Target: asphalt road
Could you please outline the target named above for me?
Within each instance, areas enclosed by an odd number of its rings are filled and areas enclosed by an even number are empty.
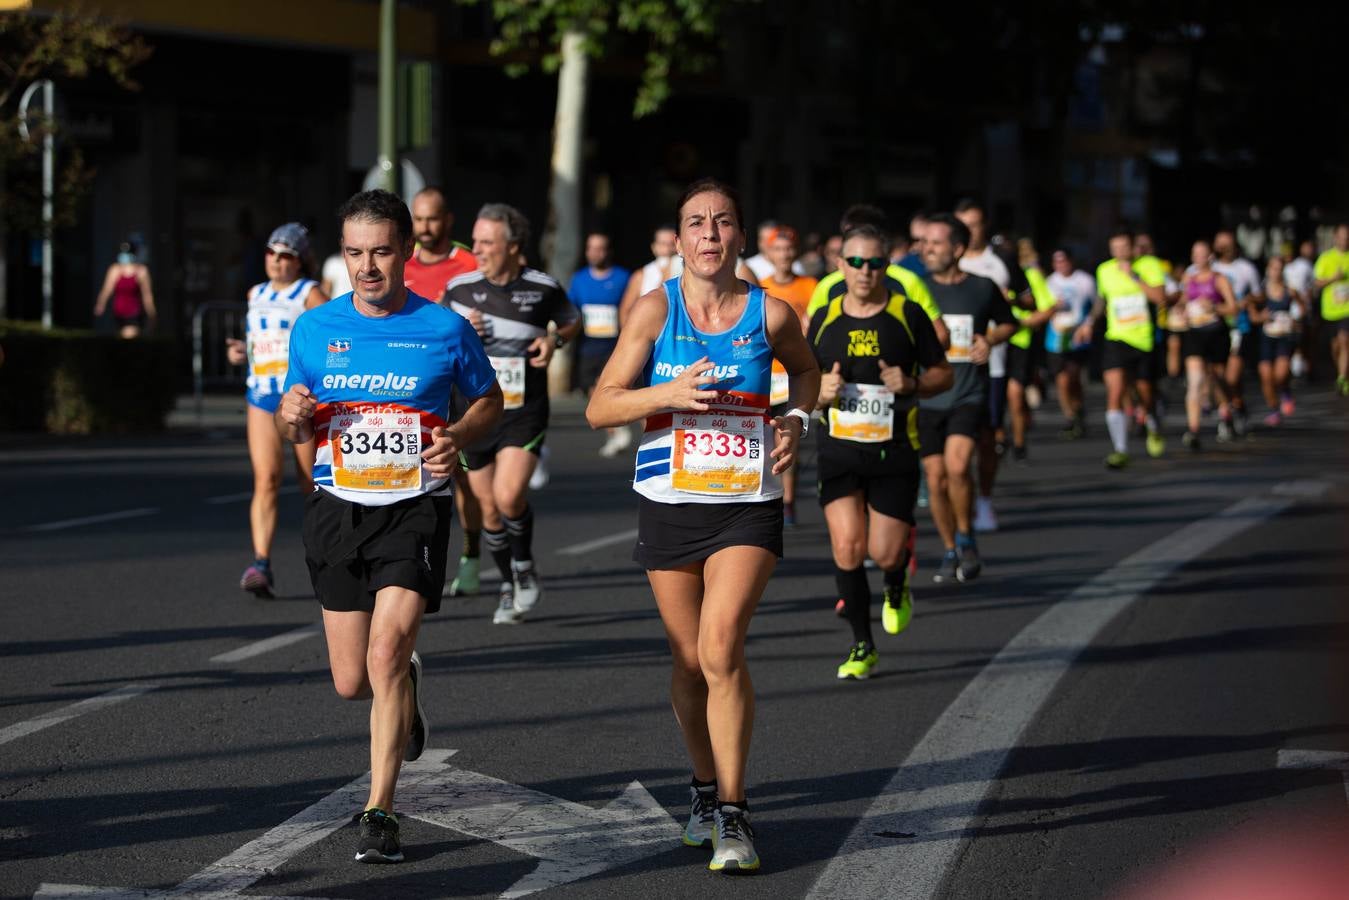
[[[878,676],[863,684],[835,680],[851,635],[832,612],[834,589],[823,517],[810,497],[752,626],[748,654],[759,700],[748,790],[764,868],[756,878],[724,879],[705,872],[706,852],[679,846],[688,771],[667,697],[667,648],[643,573],[629,560],[635,505],[628,458],[602,460],[574,404],[560,404],[551,433],[554,480],[536,496],[537,554],[547,593],[523,626],[492,626],[493,592],[446,603],[422,628],[433,752],[413,769],[403,821],[406,864],[375,868],[350,862],[355,830],[346,825],[368,763],[366,705],[343,703],[333,692],[299,541],[300,497],[287,493],[274,557],[280,598],[256,601],[235,586],[249,558],[246,497],[250,481],[240,427],[228,408],[210,428],[128,440],[0,439],[0,563],[4,619],[0,648],[0,896],[153,896],[160,892],[329,897],[498,897],[518,885],[551,885],[547,897],[841,896],[1055,898],[1108,896],[1218,834],[1285,814],[1349,819],[1341,754],[1349,749],[1349,671],[1347,405],[1309,393],[1291,424],[1240,443],[1137,462],[1123,474],[1103,470],[1104,428],[1076,445],[1056,442],[1052,416],[1033,437],[1030,465],[1005,468],[997,494],[1002,530],[981,540],[986,574],[971,585],[932,585],[936,539],[921,513],[915,620],[902,637],[880,636]],[[1325,763],[1293,767],[1299,751],[1326,751]]]

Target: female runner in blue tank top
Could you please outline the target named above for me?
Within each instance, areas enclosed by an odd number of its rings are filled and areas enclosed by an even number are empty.
[[[246,433],[254,484],[250,508],[250,523],[254,560],[242,574],[239,587],[259,597],[271,597],[274,583],[270,562],[270,549],[276,529],[279,490],[283,475],[283,443],[271,418],[280,404],[286,378],[290,331],[302,313],[329,300],[315,280],[304,277],[309,255],[308,231],[300,223],[290,222],[277,227],[270,235],[265,253],[265,270],[269,280],[249,288],[245,340],[227,339],[227,358],[233,365],[248,365]],[[315,445],[311,442],[294,445],[297,478],[302,496],[312,492]]]
[[[692,764],[691,813],[683,838],[686,845],[714,847],[710,869],[752,871],[759,867],[745,801],[745,771],[753,717],[753,694],[744,651],[747,627],[782,550],[782,474],[794,461],[819,389],[819,370],[792,308],[736,277],[737,260],[747,241],[736,191],[710,178],[691,184],[678,202],[678,251],[684,262],[683,274],[640,298],[634,305],[586,409],[592,429],[646,422],[637,455],[634,488],[641,495],[635,560],[645,566],[673,654],[672,701]],[[780,359],[789,374],[788,413],[778,418],[768,414],[772,358]]]

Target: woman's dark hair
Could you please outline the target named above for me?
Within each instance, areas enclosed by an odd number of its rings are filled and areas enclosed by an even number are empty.
[[[352,220],[368,222],[388,221],[393,223],[400,243],[405,244],[412,240],[413,234],[411,216],[407,206],[396,194],[380,189],[358,192],[347,200],[338,211],[338,217],[340,224]]]
[[[735,216],[737,228],[741,233],[745,235],[745,222],[739,194],[733,187],[715,178],[707,177],[696,180],[688,185],[679,198],[675,210],[676,214],[675,219],[676,223],[682,223],[682,208],[692,197],[705,192],[711,192],[723,195],[731,202]],[[680,233],[676,226],[676,234]]]

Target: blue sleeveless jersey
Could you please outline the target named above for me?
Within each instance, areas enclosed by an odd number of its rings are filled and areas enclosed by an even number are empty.
[[[706,333],[694,327],[685,308],[679,277],[665,282],[668,315],[643,372],[643,387],[672,381],[705,355],[714,366],[718,396],[707,412],[666,411],[647,418],[636,458],[634,489],[649,500],[666,503],[718,503],[767,501],[782,496],[781,479],[771,474],[773,435],[769,420],[772,351],[766,329],[764,290],[750,285],[745,309],[735,326],[721,333]]]

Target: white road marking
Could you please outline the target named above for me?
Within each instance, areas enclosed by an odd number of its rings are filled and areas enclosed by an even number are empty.
[[[278,649],[300,641],[322,632],[322,626],[319,622],[304,626],[245,645],[234,650],[219,654],[209,659],[211,663],[234,663]]]
[[[454,750],[428,750],[419,761],[403,765],[398,786],[399,814],[501,844],[540,861],[536,869],[509,887],[500,897],[520,897],[583,878],[677,846],[679,826],[637,781],[601,810],[449,765]],[[367,773],[169,890],[129,889],[43,883],[34,897],[109,900],[147,900],[172,897],[263,898],[260,894],[243,892],[301,852],[346,825],[365,800],[370,785]]]
[[[1277,752],[1277,768],[1282,769],[1297,769],[1310,770],[1327,769],[1340,771],[1343,777],[1346,799],[1349,804],[1349,752],[1295,749],[1284,749]]]
[[[77,518],[67,519],[27,526],[22,530],[32,532],[47,532],[88,525],[148,516],[161,512],[159,507],[146,507]]]
[[[1278,484],[1271,489],[1275,495],[1308,498],[1319,498],[1327,494],[1333,485],[1325,481],[1313,480],[1297,480]]]
[[[1276,515],[1295,503],[1294,497],[1250,496],[1214,515],[1195,522],[1137,552],[1087,582],[1025,626],[963,690],[917,744],[842,843],[807,897],[830,898],[845,896],[936,898],[979,817],[979,809],[1023,734],[1075,660],[1105,626],[1130,605],[1182,566],[1240,533]],[[913,835],[917,840],[900,842],[895,835]]]
[[[25,721],[19,722],[0,729],[0,745],[8,742],[83,715],[130,699],[157,688],[157,683],[131,683],[100,695],[88,698]]]
[[[558,555],[571,556],[581,555],[613,545],[635,540],[638,534],[637,528],[632,528],[624,531],[588,541],[563,547],[555,551]]]

